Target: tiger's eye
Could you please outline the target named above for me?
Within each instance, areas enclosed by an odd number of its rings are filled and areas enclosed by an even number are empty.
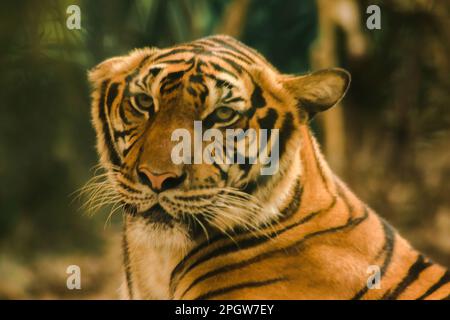
[[[145,110],[149,109],[151,108],[153,104],[153,100],[151,96],[141,93],[143,94],[140,94],[136,95],[135,100],[137,105],[141,108]]]
[[[216,109],[214,113],[218,121],[227,121],[231,119],[235,116],[236,112],[236,111],[230,108],[226,107],[218,107],[220,108]]]

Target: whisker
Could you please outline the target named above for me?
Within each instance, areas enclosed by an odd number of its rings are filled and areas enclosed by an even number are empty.
[[[126,204],[121,204],[118,202],[116,202],[113,206],[110,213],[109,214],[106,220],[104,225],[104,229],[106,229],[108,222],[111,222],[111,218],[115,212],[116,213],[119,210],[123,208],[125,205]],[[116,208],[114,207],[117,206]]]

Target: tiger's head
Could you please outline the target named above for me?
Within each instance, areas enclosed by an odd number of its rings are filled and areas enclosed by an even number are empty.
[[[350,82],[350,75],[342,69],[329,69],[302,76],[285,75],[280,73],[256,51],[230,37],[218,35],[164,49],[150,48],[135,50],[128,55],[108,59],[88,72],[93,87],[92,102],[92,117],[97,136],[97,146],[101,164],[106,170],[108,188],[104,188],[103,198],[121,204],[131,220],[151,231],[189,238],[212,232],[230,233],[237,230],[258,228],[279,219],[281,206],[294,187],[295,177],[301,175],[300,153],[301,143],[299,127],[316,113],[330,108],[342,98]],[[197,150],[195,144],[203,151],[213,140],[212,135],[198,139],[198,124],[216,137],[222,133],[225,140],[227,130],[234,129],[236,145],[240,140],[249,151],[253,145],[258,156],[264,153],[268,156],[276,154],[271,163],[260,161],[249,161],[249,154],[244,154],[243,161],[196,161]],[[176,132],[186,133],[192,137],[183,153],[184,162],[174,161],[174,153],[181,144]],[[262,168],[273,165],[272,174],[262,174]],[[227,143],[222,141],[222,156],[226,154]],[[218,156],[221,150],[212,148],[211,154]],[[255,136],[244,134],[254,128]]]

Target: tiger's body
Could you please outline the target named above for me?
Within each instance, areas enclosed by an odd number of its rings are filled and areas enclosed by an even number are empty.
[[[350,80],[348,73],[340,69],[331,69],[304,76],[283,76],[259,54],[236,40],[225,36],[214,36],[166,49],[147,49],[135,51],[128,56],[107,60],[91,71],[90,78],[94,86],[92,115],[97,134],[101,162],[107,171],[109,191],[125,207],[124,236],[124,255],[127,283],[125,296],[134,299],[448,299],[450,292],[450,274],[444,267],[433,263],[411,247],[397,232],[354,195],[332,172],[325,161],[308,126],[308,121],[315,113],[328,109],[341,99],[348,87]],[[252,128],[279,129],[279,170],[271,176],[259,175],[261,164],[175,164],[170,157],[173,144],[171,133],[179,127],[192,132],[192,121],[201,121],[205,126],[223,131],[229,128]],[[378,270],[379,285],[370,286],[371,270]]]

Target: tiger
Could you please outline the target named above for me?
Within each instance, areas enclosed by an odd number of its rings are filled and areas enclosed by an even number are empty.
[[[450,272],[417,251],[387,222],[356,196],[330,169],[310,128],[310,122],[316,114],[334,106],[345,96],[351,81],[350,73],[340,68],[331,68],[298,75],[281,73],[260,53],[230,36],[213,35],[167,48],[148,47],[105,60],[89,71],[88,76],[92,89],[92,122],[96,132],[99,163],[105,171],[103,184],[96,191],[106,203],[111,202],[123,209],[123,231],[124,299],[184,299],[189,300],[230,299],[319,300],[326,299],[450,299]],[[268,175],[260,174],[265,163],[173,162],[172,151],[177,142],[172,139],[172,133],[179,128],[193,134],[195,120],[204,127],[221,132],[231,129],[265,129],[270,133],[264,150],[258,145],[258,152],[273,152],[268,146],[277,134],[278,170]],[[244,137],[246,146],[256,143]]]

